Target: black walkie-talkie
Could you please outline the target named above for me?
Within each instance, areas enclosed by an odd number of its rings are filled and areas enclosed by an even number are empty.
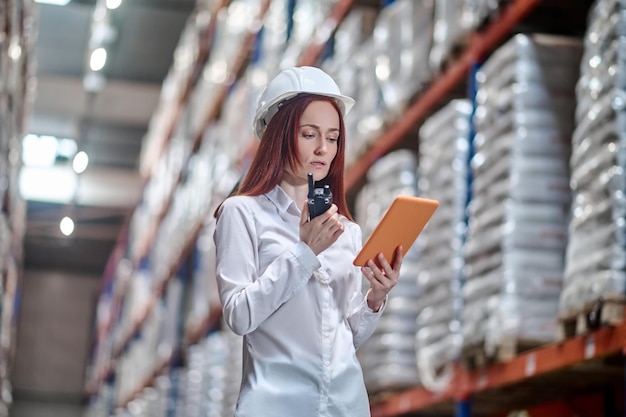
[[[314,188],[314,182],[312,173],[308,173],[308,184],[309,188],[307,201],[309,210],[309,219],[312,219],[328,210],[333,202],[333,197],[329,185],[326,185],[322,188]]]

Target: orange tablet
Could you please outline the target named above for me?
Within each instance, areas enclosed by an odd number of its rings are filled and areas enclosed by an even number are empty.
[[[393,263],[393,255],[397,246],[402,245],[405,254],[413,244],[440,204],[435,200],[410,196],[402,195],[396,197],[372,233],[363,246],[362,250],[357,255],[353,262],[354,266],[364,266],[369,259],[375,259],[378,254],[382,252],[387,260]]]

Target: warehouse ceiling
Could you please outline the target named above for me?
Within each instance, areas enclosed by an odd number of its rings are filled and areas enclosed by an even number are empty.
[[[124,221],[139,198],[141,187],[137,171],[139,151],[149,120],[157,104],[162,83],[172,63],[173,54],[186,21],[195,6],[195,0],[127,0],[111,14],[113,26],[117,34],[110,48],[106,65],[102,72],[106,80],[104,88],[97,93],[88,93],[83,86],[91,24],[95,1],[75,0],[64,6],[38,4],[39,34],[35,53],[37,85],[34,107],[27,125],[27,133],[76,139],[79,150],[84,150],[90,157],[88,169],[78,177],[77,190],[72,204],[28,201],[28,219],[24,250],[25,269],[62,269],[80,273],[101,275]],[[67,214],[76,222],[75,232],[68,238],[60,233],[59,220]]]

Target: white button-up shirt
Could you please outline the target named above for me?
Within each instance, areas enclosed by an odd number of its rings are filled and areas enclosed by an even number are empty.
[[[362,292],[362,273],[351,263],[362,244],[360,226],[342,217],[345,231],[331,247],[316,256],[308,246],[299,240],[300,207],[277,185],[265,195],[253,197],[241,196],[228,198],[220,209],[214,238],[217,249],[217,275],[224,320],[235,333],[244,336],[243,377],[236,413],[237,417],[267,417],[370,416],[369,402],[356,350],[373,332],[383,309],[374,314],[368,307]]]

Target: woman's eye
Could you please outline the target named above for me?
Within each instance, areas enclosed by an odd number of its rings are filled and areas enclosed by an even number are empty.
[[[316,134],[314,133],[308,132],[304,132],[303,135],[304,138],[311,139],[316,137]]]
[[[330,137],[326,140],[330,140],[328,141],[335,143],[333,142],[338,142],[339,139],[335,137]]]

